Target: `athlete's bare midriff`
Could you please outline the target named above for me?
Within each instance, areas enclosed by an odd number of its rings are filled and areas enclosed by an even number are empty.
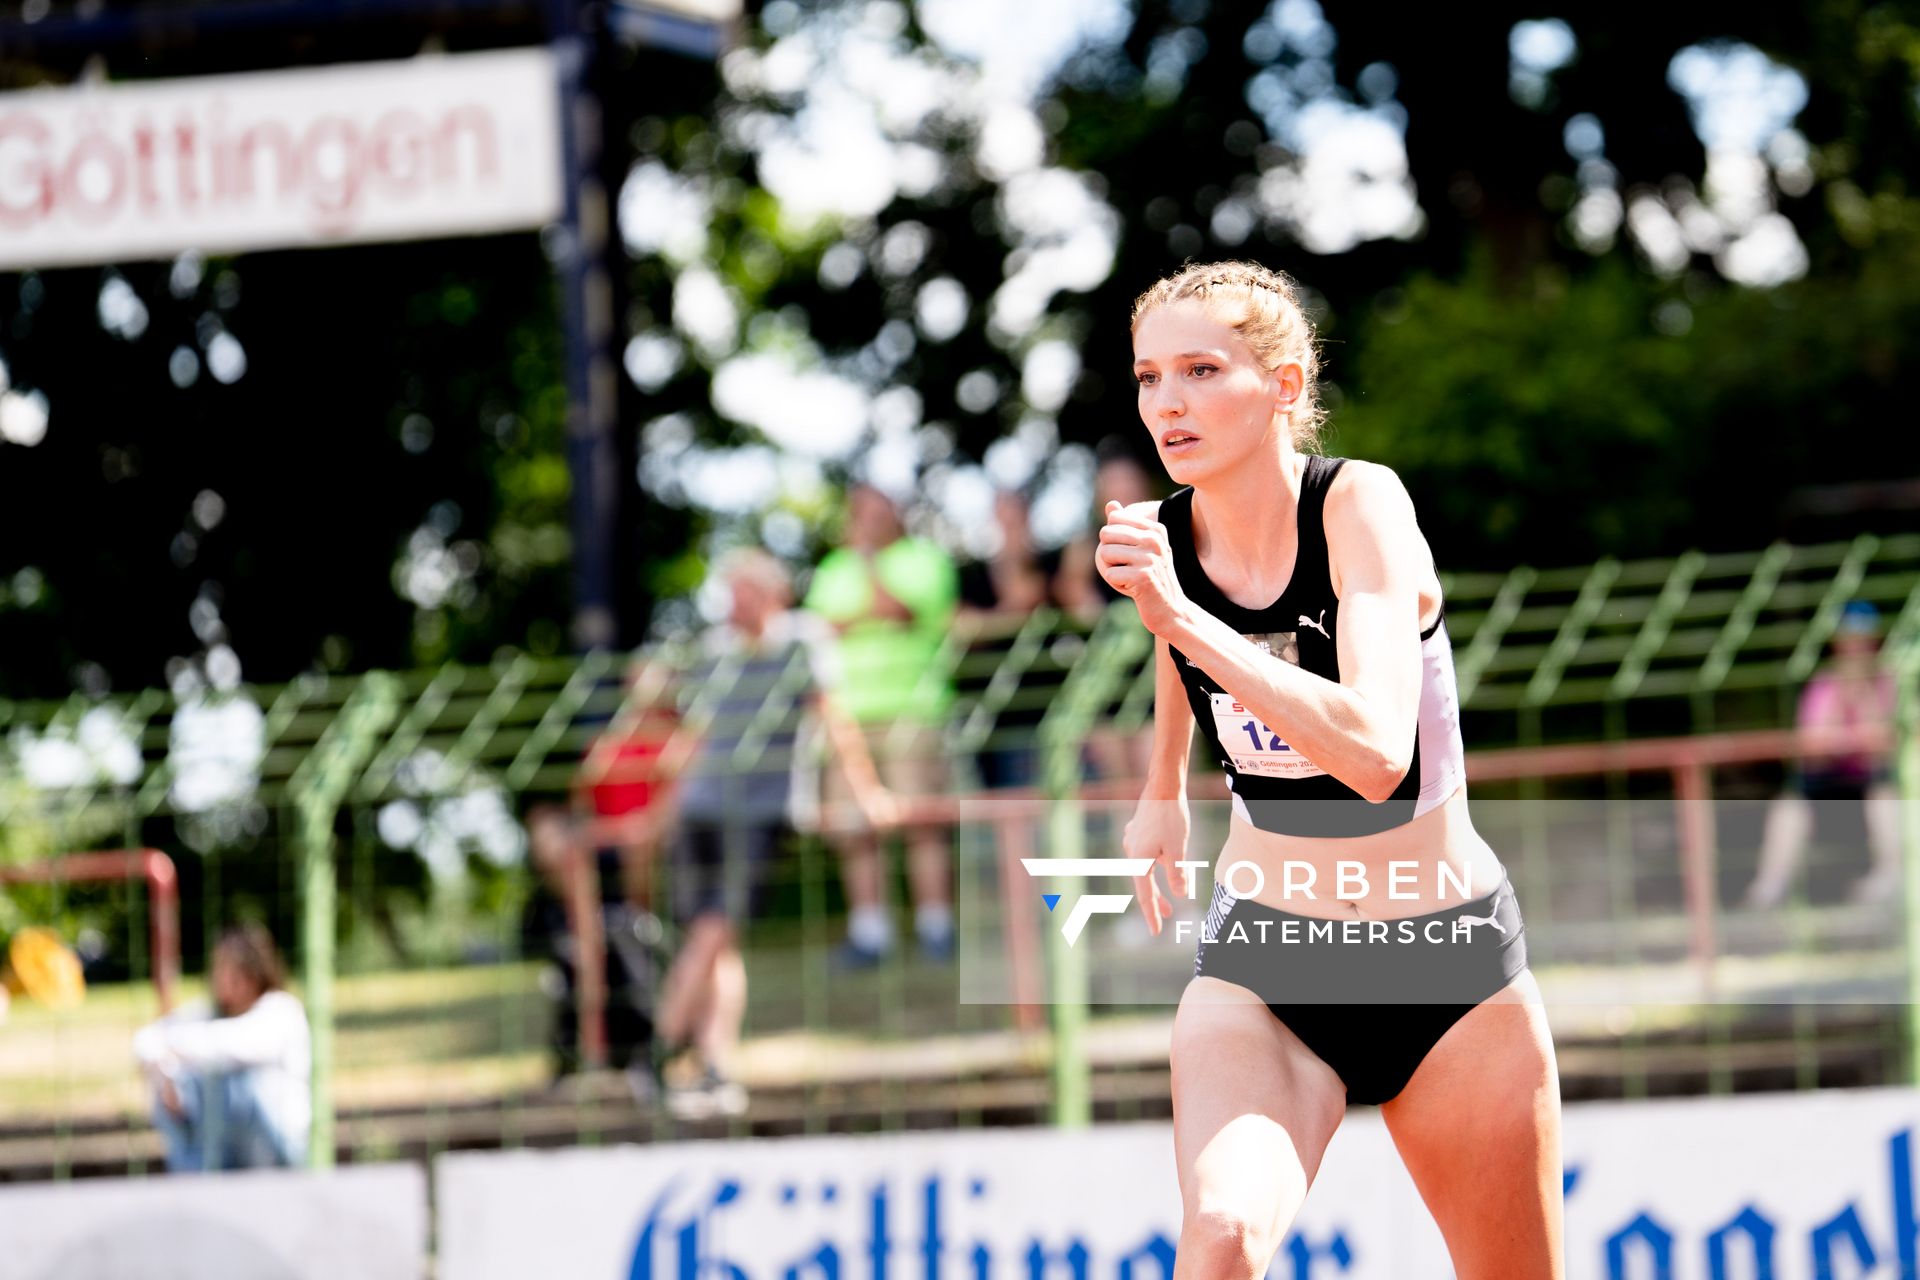
[[[1462,786],[1445,802],[1397,828],[1364,836],[1336,838],[1291,836],[1264,831],[1234,814],[1225,843],[1212,869],[1217,878],[1237,861],[1259,866],[1264,882],[1258,892],[1251,892],[1256,877],[1249,869],[1234,872],[1229,889],[1264,905],[1300,916],[1339,919],[1395,919],[1433,912],[1490,894],[1500,883],[1505,870],[1493,850],[1474,829],[1468,815],[1466,788]],[[1338,876],[1340,863],[1360,863],[1364,869],[1364,891],[1350,879],[1341,897]],[[1300,889],[1311,871],[1311,897]],[[1398,880],[1390,884],[1390,863],[1397,864]],[[1294,892],[1285,893],[1289,862]],[[1443,879],[1440,866],[1451,869]]]

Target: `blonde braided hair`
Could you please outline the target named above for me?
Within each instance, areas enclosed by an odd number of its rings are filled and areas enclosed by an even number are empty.
[[[1228,307],[1221,315],[1263,366],[1270,371],[1289,361],[1300,364],[1304,372],[1302,390],[1288,414],[1294,446],[1305,449],[1317,448],[1324,412],[1317,393],[1318,353],[1314,331],[1300,303],[1298,286],[1290,277],[1253,262],[1232,260],[1190,265],[1156,282],[1134,300],[1129,327],[1135,332],[1146,313],[1159,306],[1191,298],[1220,303]]]

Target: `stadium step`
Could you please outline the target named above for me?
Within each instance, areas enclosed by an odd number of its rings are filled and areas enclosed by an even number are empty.
[[[851,1043],[846,1036],[810,1048],[791,1035],[743,1047],[741,1078],[751,1093],[743,1116],[687,1122],[638,1101],[622,1072],[603,1072],[567,1078],[554,1088],[445,1105],[360,1108],[339,1115],[336,1134],[341,1161],[424,1159],[445,1150],[598,1145],[746,1136],[762,1137],[1045,1124],[1053,1091],[1045,1060],[1046,1037],[996,1033],[917,1040],[909,1044]],[[1698,1025],[1626,1034],[1589,1027],[1558,1034],[1556,1046],[1565,1100],[1877,1085],[1897,1078],[1903,1033],[1897,1008],[1857,1006],[1796,1010],[1751,1011],[1712,1036]],[[44,1124],[14,1123],[0,1130],[0,1182],[160,1171],[158,1136],[140,1118],[102,1115]],[[1171,1115],[1166,1055],[1172,1021],[1160,1017],[1098,1021],[1088,1030],[1092,1105],[1097,1122],[1164,1119]]]

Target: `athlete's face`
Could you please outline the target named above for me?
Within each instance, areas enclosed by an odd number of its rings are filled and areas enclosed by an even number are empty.
[[[1299,396],[1304,371],[1294,362],[1270,371],[1262,367],[1246,343],[1200,299],[1186,299],[1154,308],[1141,318],[1133,336],[1139,411],[1171,479],[1178,484],[1194,484],[1242,465],[1260,453],[1285,448],[1284,414]]]

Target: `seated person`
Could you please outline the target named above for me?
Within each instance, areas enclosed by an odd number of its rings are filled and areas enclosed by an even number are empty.
[[[228,929],[215,946],[209,977],[211,1007],[202,1001],[145,1026],[134,1036],[133,1052],[155,1089],[153,1120],[165,1143],[169,1173],[304,1165],[311,1129],[311,1050],[309,1026],[301,1002],[286,990],[281,962],[271,937],[259,924]]]
[[[608,905],[623,902],[640,911],[650,910],[651,866],[666,833],[673,779],[692,744],[683,738],[670,760],[666,754],[680,727],[670,706],[662,701],[666,669],[640,659],[625,674],[622,704],[610,722],[589,742],[572,783],[570,804],[544,803],[533,806],[526,815],[531,861],[538,876],[564,908],[568,929],[577,949],[576,993],[580,1063],[590,1068],[625,1065],[633,1045],[610,1045],[607,1030],[607,940],[603,914]]]
[[[627,673],[624,705],[610,724],[590,742],[573,785],[576,813],[592,812],[582,831],[608,873],[616,868],[626,900],[638,907],[650,907],[652,863],[662,849],[670,818],[672,784],[690,749],[689,740],[679,738],[679,718],[666,698],[670,674],[662,664],[638,659]]]

